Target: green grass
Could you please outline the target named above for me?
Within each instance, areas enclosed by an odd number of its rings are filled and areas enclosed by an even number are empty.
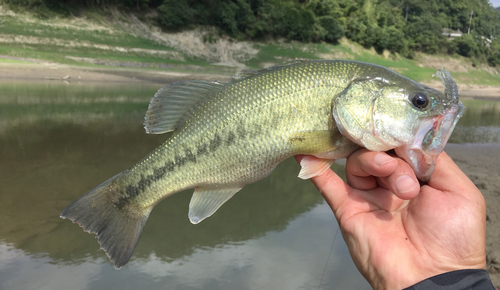
[[[159,55],[141,55],[141,53],[132,52],[126,53],[117,51],[103,50],[95,48],[67,47],[63,47],[55,45],[46,45],[42,44],[24,45],[20,46],[18,44],[6,43],[0,45],[0,55],[6,55],[23,58],[37,59],[70,65],[83,66],[100,66],[88,62],[75,60],[65,56],[90,58],[106,62],[110,62],[114,61],[119,62],[137,63],[137,66],[131,65],[131,66],[143,69],[157,69],[163,64],[168,64],[174,68],[187,65],[205,67],[210,66],[210,63],[206,61],[188,58],[186,57],[184,61],[173,59]]]
[[[416,81],[422,81],[431,79],[436,70],[432,68],[420,67],[416,61],[404,58],[397,55],[390,55],[387,59],[385,56],[377,54],[373,51],[365,49],[360,45],[354,43],[350,43],[349,46],[355,49],[351,49],[345,45],[324,45],[319,49],[324,53],[326,48],[328,52],[339,52],[353,56],[354,60],[370,63],[372,63],[393,69],[402,75]]]
[[[345,45],[340,45],[322,44],[318,45],[318,51],[321,53],[343,53],[351,56],[354,60],[377,64],[386,67],[393,69],[402,75],[418,82],[433,80],[437,80],[438,79],[431,76],[436,73],[436,69],[428,67],[421,67],[418,61],[404,58],[397,55],[391,55],[387,58],[382,55],[377,54],[372,51],[364,49],[359,45],[354,43],[350,43],[349,46],[354,47],[354,51]],[[490,73],[484,70],[471,70],[467,73],[451,72],[457,83],[461,83],[485,85],[489,85],[496,86],[500,85],[500,75]],[[463,57],[459,57],[464,61],[469,61]]]
[[[297,48],[298,44],[295,45],[289,44],[282,46],[275,44],[256,44],[255,46],[259,51],[255,57],[245,63],[248,66],[252,68],[262,68],[262,63],[282,63],[285,61],[297,58],[317,59],[319,58],[316,54],[309,52],[305,52]]]
[[[325,54],[345,56],[349,59],[376,64],[393,69],[405,76],[416,81],[432,80],[432,75],[437,71],[433,68],[419,67],[416,61],[407,59],[394,55],[388,58],[365,49],[356,44],[349,44],[354,50],[344,45],[335,45],[323,43],[315,44],[304,44],[296,43],[294,44],[285,44],[282,46],[275,44],[271,44],[267,45],[261,44],[256,45],[260,50],[258,54],[252,59],[246,62],[246,65],[253,68],[260,68],[265,63],[281,63],[284,61],[296,58],[318,59],[320,54]],[[306,49],[300,49],[299,46],[306,47]]]
[[[466,73],[453,73],[453,75],[457,83],[470,83],[482,85],[499,86],[500,84],[500,75],[495,75],[483,70],[479,70],[477,71]]]
[[[103,21],[95,22],[95,19],[89,21],[89,25],[85,26],[81,24],[72,23],[69,19],[59,18],[44,20],[22,14],[14,16],[3,16],[0,23],[0,34],[7,38],[16,38],[18,42],[0,43],[0,54],[24,58],[38,59],[48,61],[72,65],[87,66],[96,66],[88,62],[75,60],[65,57],[67,56],[91,58],[106,61],[114,61],[135,63],[142,68],[158,68],[161,64],[206,66],[210,64],[206,61],[187,58],[183,61],[170,58],[166,55],[143,52],[127,52],[110,49],[104,49],[93,46],[103,46],[123,48],[127,49],[134,48],[159,51],[174,52],[173,48],[162,45],[144,37],[136,37],[127,33],[119,27],[115,27],[107,22]],[[98,17],[93,14],[92,18]]]
[[[113,46],[119,46],[129,48],[137,48],[161,50],[173,50],[173,49],[157,43],[146,38],[138,37],[128,34],[116,27],[109,25],[106,30],[101,29],[103,25],[95,29],[90,29],[83,27],[79,29],[70,27],[60,27],[55,23],[45,21],[35,22],[27,22],[12,16],[3,16],[0,26],[2,34],[19,35],[31,36],[41,38],[53,38],[61,40],[81,42],[88,42],[98,44],[103,44]]]
[[[12,59],[0,58],[0,64],[3,63],[23,63],[21,64],[31,63],[27,61],[17,60]]]
[[[5,42],[0,43],[0,55],[6,55],[23,58],[36,59],[71,65],[89,67],[103,67],[88,62],[71,59],[65,56],[95,59],[110,64],[121,62],[121,66],[132,67],[143,70],[154,69],[164,69],[167,65],[169,70],[192,72],[193,66],[197,67],[199,72],[205,73],[228,74],[233,74],[236,69],[216,66],[204,59],[188,57],[181,51],[177,51],[185,60],[173,59],[167,55],[163,55],[143,52],[131,52],[97,48],[92,46],[104,45],[128,49],[133,48],[164,51],[171,53],[177,50],[160,44],[144,36],[134,36],[128,33],[120,26],[111,24],[109,13],[104,12],[86,11],[85,20],[74,21],[70,18],[58,17],[43,20],[26,14],[18,14],[14,16],[4,15],[0,20],[0,36],[7,38],[17,36],[24,36],[20,42],[9,43]],[[322,57],[339,58],[346,58],[381,65],[395,70],[401,74],[416,81],[429,81],[437,70],[426,67],[420,67],[417,61],[403,58],[396,55],[385,57],[354,43],[344,42],[340,45],[321,43],[277,42],[269,43],[259,42],[254,44],[254,48],[259,50],[255,56],[243,63],[248,67],[254,69],[259,69],[267,65],[280,63],[297,58],[317,59]],[[500,85],[500,76],[489,73],[483,70],[466,73],[451,73],[459,83],[468,83],[488,85]],[[22,61],[1,59],[0,63],[14,63]],[[88,46],[77,46],[83,43]]]
[[[292,44],[284,43],[286,44],[255,44],[260,51],[255,57],[245,63],[248,66],[254,68],[261,68],[262,64],[275,63],[279,63],[296,58],[319,59],[321,54],[337,56],[344,56],[344,58],[359,61],[376,64],[396,70],[401,74],[411,79],[418,81],[423,81],[432,79],[432,75],[437,71],[432,68],[420,67],[416,61],[392,55],[388,58],[365,49],[359,45],[352,43],[348,45],[335,45],[323,43],[309,44],[296,43]]]

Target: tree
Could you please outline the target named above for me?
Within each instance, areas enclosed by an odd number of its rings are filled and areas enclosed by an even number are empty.
[[[167,29],[177,29],[183,27],[188,26],[193,23],[193,17],[195,12],[190,6],[187,0],[164,0],[162,4],[158,7],[159,13],[158,19],[161,26]]]

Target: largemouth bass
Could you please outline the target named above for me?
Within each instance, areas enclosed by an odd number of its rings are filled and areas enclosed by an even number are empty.
[[[129,261],[151,210],[161,200],[177,192],[191,188],[195,188],[189,207],[189,220],[195,224],[210,216],[225,202],[246,185],[266,177],[283,160],[293,155],[304,154],[321,158],[319,162],[306,157],[302,161],[299,177],[306,179],[322,173],[337,159],[347,157],[361,146],[374,151],[385,151],[393,149],[413,167],[419,179],[425,181],[430,178],[433,168],[464,108],[459,99],[456,85],[448,72],[443,69],[436,73],[446,87],[444,93],[415,82],[381,66],[354,61],[328,60],[297,60],[292,62],[241,75],[228,82],[206,81],[199,80],[176,82],[159,90],[151,101],[145,119],[146,133],[157,134],[175,131],[169,139],[135,166],[114,176],[76,200],[62,212],[61,217],[68,218],[83,227],[85,231],[96,234],[100,244],[117,269]]]

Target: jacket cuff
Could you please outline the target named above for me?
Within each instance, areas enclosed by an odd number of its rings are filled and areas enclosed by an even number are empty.
[[[490,276],[486,270],[482,269],[469,269],[465,270],[460,270],[449,272],[431,277],[403,290],[459,290],[463,289],[486,290],[495,290],[491,282]]]

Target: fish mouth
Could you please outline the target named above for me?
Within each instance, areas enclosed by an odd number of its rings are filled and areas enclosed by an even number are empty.
[[[417,176],[417,178],[423,182],[428,182],[430,178],[438,158],[443,150],[455,127],[457,122],[463,114],[465,109],[462,103],[460,102],[448,109],[442,114],[430,119],[422,120],[418,127],[414,139],[402,146],[395,148],[396,154],[410,164]]]

